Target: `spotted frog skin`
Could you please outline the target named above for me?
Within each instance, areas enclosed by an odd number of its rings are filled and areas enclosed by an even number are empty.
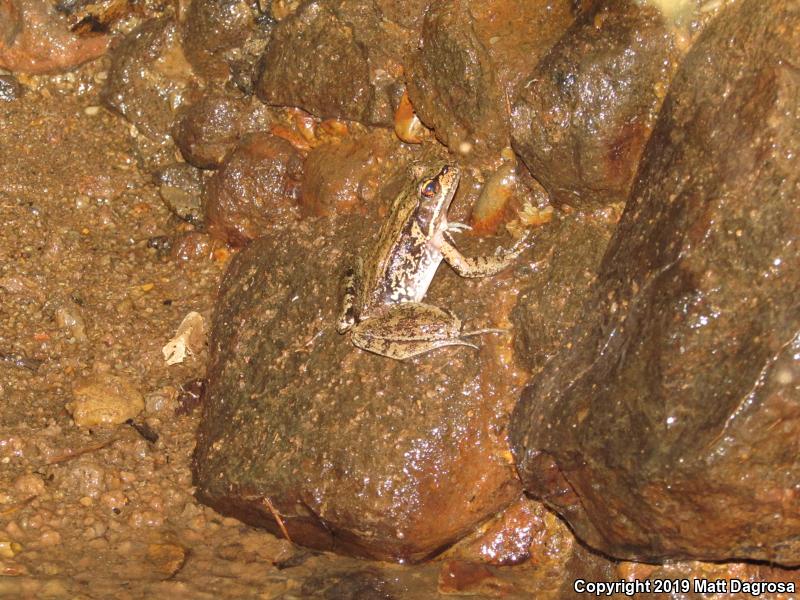
[[[416,172],[418,179],[401,192],[393,203],[390,214],[381,229],[378,240],[346,275],[345,295],[337,329],[342,334],[350,331],[352,343],[361,349],[394,359],[403,360],[444,346],[459,345],[478,348],[464,339],[481,334],[504,332],[498,329],[485,329],[463,332],[460,319],[449,310],[422,302],[440,263],[444,260],[462,277],[481,277],[493,275],[505,268],[527,247],[526,238],[521,239],[511,248],[487,257],[465,257],[454,247],[449,232],[469,228],[464,224],[448,222],[447,213],[460,179],[460,172],[456,166],[444,166],[425,176],[421,169]]]

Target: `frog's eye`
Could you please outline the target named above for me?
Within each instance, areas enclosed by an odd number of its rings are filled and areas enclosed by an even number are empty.
[[[424,182],[423,183],[420,190],[421,195],[427,198],[431,198],[437,195],[440,190],[440,186],[439,182],[435,179],[431,179]]]

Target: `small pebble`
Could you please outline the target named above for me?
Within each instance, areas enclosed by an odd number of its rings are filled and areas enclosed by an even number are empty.
[[[22,550],[21,544],[8,540],[4,540],[0,539],[0,557],[5,558],[12,558]]]
[[[97,374],[75,386],[73,390],[74,402],[68,403],[67,408],[70,412],[76,424],[81,427],[89,427],[99,425],[116,425],[124,423],[129,419],[136,417],[145,407],[143,396],[128,379],[108,374]]]
[[[21,497],[29,498],[43,494],[45,491],[45,487],[43,479],[38,475],[31,473],[27,473],[16,478],[14,482],[14,488]]]
[[[186,561],[187,553],[186,549],[176,544],[166,543],[150,543],[147,549],[146,560],[161,573],[164,577],[171,577],[181,569]]]
[[[147,413],[152,414],[166,411],[173,412],[177,406],[176,399],[177,392],[173,386],[168,386],[147,394],[145,398],[145,408]]]
[[[55,546],[61,544],[61,536],[57,531],[48,529],[43,532],[40,537],[40,543],[44,546]]]

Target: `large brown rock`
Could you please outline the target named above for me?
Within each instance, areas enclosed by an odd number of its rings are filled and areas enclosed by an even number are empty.
[[[377,0],[314,0],[304,4],[292,15],[279,23],[273,33],[262,62],[262,71],[256,87],[257,94],[265,103],[281,106],[296,106],[319,117],[348,119],[369,124],[390,125],[393,119],[393,112],[402,91],[402,58],[416,43],[413,30],[389,19],[391,12],[384,14]]]
[[[193,0],[188,6],[181,27],[181,35],[186,57],[197,73],[212,81],[223,82],[233,75],[233,81],[244,93],[251,94],[253,90],[253,79],[256,74],[256,64],[266,45],[272,28],[268,19],[264,18],[256,0]]]
[[[181,29],[184,50],[189,61],[197,72],[210,77],[227,76],[228,70],[223,57],[225,52],[241,46],[256,29],[256,18],[259,12],[256,3],[245,0],[194,0],[189,4]]]
[[[570,332],[583,313],[586,296],[597,276],[597,271],[613,231],[617,214],[597,213],[557,214],[555,221],[542,228],[534,252],[539,266],[522,288],[511,317],[516,329],[515,350],[532,372],[541,369],[548,359],[562,351],[564,346],[571,343]]]
[[[800,564],[800,444],[800,304],[800,263],[796,246],[800,231],[800,172],[795,155],[800,144],[800,79],[794,66],[800,61],[800,7],[788,0],[746,0],[728,6],[707,28],[681,65],[642,160],[642,167],[625,212],[601,266],[598,281],[568,345],[524,393],[512,421],[512,441],[526,488],[565,516],[578,537],[613,556],[659,561],[680,558],[721,559],[746,558],[788,565]]]
[[[574,3],[570,0],[480,0],[449,0],[435,3],[426,15],[419,49],[409,62],[407,77],[409,95],[418,115],[426,125],[434,129],[437,138],[454,151],[475,152],[477,156],[495,158],[503,148],[509,145],[509,109],[515,87],[523,75],[529,73],[572,22]]]
[[[533,175],[549,192],[554,203],[576,206],[601,205],[626,199],[641,156],[679,58],[673,33],[668,22],[654,5],[627,0],[603,0],[581,16],[524,81],[512,111],[513,146]]]
[[[254,242],[234,259],[224,281],[215,314],[210,347],[209,383],[194,462],[199,498],[220,511],[280,533],[276,513],[295,543],[384,559],[419,560],[434,553],[471,531],[476,525],[518,498],[520,489],[507,448],[505,424],[524,377],[511,360],[511,342],[507,336],[480,336],[480,350],[446,348],[402,363],[362,351],[335,330],[344,268],[352,262],[354,250],[373,240],[381,222],[372,214],[343,223],[325,219],[307,220]],[[442,266],[426,300],[452,309],[470,326],[504,325],[517,292],[510,273],[483,280],[464,280]]]
[[[163,143],[167,140],[178,109],[187,96],[187,91],[195,85],[195,76],[181,48],[177,27],[173,21],[163,18],[146,21],[127,35],[111,54],[112,60],[107,82],[103,92],[103,99],[108,106],[121,114],[150,140]]]
[[[267,107],[256,101],[231,94],[215,93],[207,93],[197,101],[181,108],[171,135],[186,160],[196,167],[209,169],[219,167],[226,156],[246,133],[268,130],[270,119]]]
[[[228,156],[219,170],[207,181],[203,195],[205,221],[209,234],[234,246],[242,246],[263,235],[273,227],[287,225],[297,219],[299,211],[298,200],[303,169],[302,155],[285,139],[265,133],[253,133],[246,136]]]

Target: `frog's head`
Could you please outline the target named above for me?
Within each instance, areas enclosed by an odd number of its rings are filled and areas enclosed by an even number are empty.
[[[421,176],[418,180],[417,191],[418,206],[417,217],[420,225],[431,237],[446,221],[446,215],[459,183],[460,173],[458,167],[451,165],[445,165],[433,176]]]

